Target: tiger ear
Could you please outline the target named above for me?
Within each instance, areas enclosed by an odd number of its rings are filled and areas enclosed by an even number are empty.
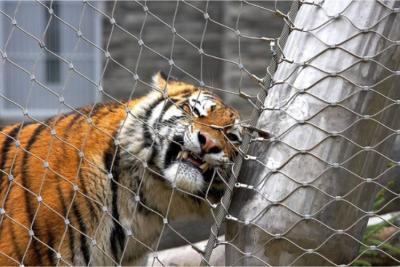
[[[153,82],[153,86],[157,87],[161,89],[165,88],[165,86],[171,82],[179,82],[179,80],[173,76],[172,75],[168,75],[164,72],[162,71],[158,71],[152,78]]]
[[[164,72],[160,71],[159,71],[154,75],[153,75],[152,79],[153,83],[153,87],[154,86],[160,89],[164,89],[166,87],[167,83],[167,76]]]

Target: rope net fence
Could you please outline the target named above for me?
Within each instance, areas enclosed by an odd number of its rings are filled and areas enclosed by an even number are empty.
[[[1,1],[0,9],[0,263],[26,265],[351,265],[396,265],[400,264],[399,169],[400,155],[399,94],[400,34],[400,1],[292,1],[36,1]],[[156,164],[129,150],[140,137],[134,136],[127,145],[122,138],[124,125],[134,119],[137,128],[146,128],[152,140],[146,149],[160,154],[165,144],[183,146],[172,136],[182,125],[163,121],[163,115],[178,102],[166,94],[169,82],[177,79],[212,92],[240,113],[241,119],[228,127],[238,126],[243,130],[240,145],[235,147],[237,156],[223,167],[215,166],[212,175],[201,192],[192,192],[169,180]],[[131,111],[133,100],[157,92],[163,96],[158,118],[152,118],[156,105],[142,117]],[[124,112],[116,127],[104,125],[102,118],[111,112]],[[152,75],[163,69],[167,85],[152,84]],[[136,163],[130,170],[131,180],[120,171],[128,158]],[[212,188],[217,183],[225,189],[215,196]],[[227,133],[213,124],[205,126],[221,132],[229,140]],[[185,168],[180,164],[175,177]],[[87,179],[82,173],[91,173]]]

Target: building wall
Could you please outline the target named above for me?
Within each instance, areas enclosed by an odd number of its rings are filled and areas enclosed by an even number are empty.
[[[265,75],[267,66],[271,57],[269,42],[259,39],[263,37],[278,37],[283,25],[283,20],[268,9],[275,10],[275,2],[269,1],[252,2],[262,7],[257,7],[237,1],[201,1],[185,2],[165,1],[148,1],[147,5],[149,12],[145,12],[143,6],[135,2],[127,1],[120,1],[116,3],[110,2],[106,3],[105,10],[111,16],[113,9],[116,22],[123,30],[118,27],[113,27],[109,19],[104,19],[104,48],[108,43],[111,57],[123,67],[110,60],[105,69],[103,84],[106,91],[118,99],[127,99],[134,90],[134,96],[144,94],[150,89],[139,81],[135,87],[134,73],[143,81],[149,83],[152,75],[158,70],[169,71],[170,67],[168,59],[172,57],[177,67],[172,67],[172,76],[197,84],[202,79],[206,85],[216,87],[215,91],[223,96],[246,116],[250,113],[250,106],[237,95],[240,90],[255,95],[259,88],[255,81],[239,68],[239,62],[250,72],[260,77]],[[290,2],[278,2],[278,7],[283,13],[289,8]],[[171,28],[162,23],[160,19],[170,26],[174,24],[177,33],[173,42],[173,35]],[[156,53],[145,47],[140,48],[137,39],[142,39],[145,45],[156,51]],[[202,48],[207,55],[200,56],[198,48]],[[209,15],[209,19],[205,20],[205,13]],[[241,37],[237,34],[236,30],[240,31]],[[227,90],[236,94],[225,93]]]

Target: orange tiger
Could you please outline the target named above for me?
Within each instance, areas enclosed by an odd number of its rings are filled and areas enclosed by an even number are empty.
[[[228,175],[232,160],[242,139],[242,131],[238,112],[225,104],[219,97],[209,91],[178,80],[167,79],[165,75],[159,72],[153,78],[152,92],[143,97],[121,104],[98,104],[38,123],[26,122],[4,127],[0,133],[0,265],[129,265],[143,264],[147,253],[153,250],[164,224],[174,219],[206,215],[210,209],[210,204],[219,201],[224,189],[223,178]]]

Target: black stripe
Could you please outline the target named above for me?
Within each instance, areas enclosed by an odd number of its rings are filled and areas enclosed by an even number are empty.
[[[68,225],[67,232],[68,230],[69,238],[69,242],[70,256],[70,261],[72,265],[75,265],[75,255],[74,251],[75,247],[74,245],[75,241],[73,231],[73,227],[72,229],[70,225]]]
[[[80,239],[81,245],[80,243],[81,249],[81,251],[85,261],[85,265],[88,265],[90,256],[89,249],[87,243],[86,237],[87,231],[86,225],[84,222],[81,214],[75,201],[72,206],[72,210],[78,222],[80,231],[84,234],[80,234]]]
[[[185,116],[173,116],[169,118],[170,119],[165,120],[160,124],[161,126],[166,125],[171,125],[175,123],[176,123],[176,121],[184,117]]]
[[[92,201],[89,197],[85,197],[89,195],[87,190],[85,181],[84,177],[85,176],[81,174],[82,168],[79,168],[79,172],[78,175],[80,182],[81,186],[80,187],[84,196],[81,196],[84,198],[88,208],[92,213],[90,214],[96,218],[92,218],[94,219],[98,219],[95,210],[96,210],[94,205],[93,205]],[[98,206],[96,206],[97,208],[98,211]]]
[[[178,101],[175,99],[167,99],[166,103],[164,104],[163,109],[164,111],[161,119],[159,124],[155,127],[153,126],[154,129],[159,131],[162,127],[169,124],[170,125],[176,122],[176,121],[185,116],[173,116],[167,120],[163,120],[164,117],[168,109]],[[154,159],[155,155],[159,153],[159,146],[155,145],[153,145],[152,149],[148,158],[148,164],[150,165],[154,165]],[[152,144],[153,142],[150,135],[151,142],[148,143]],[[159,135],[160,139],[164,137]]]
[[[144,124],[144,128],[145,142],[144,146],[147,147],[152,147],[152,149],[148,158],[148,163],[149,165],[153,164],[154,157],[159,151],[158,146],[154,145],[155,139],[154,141],[150,133],[151,127],[153,132],[156,130],[160,130],[159,129],[163,124],[161,123],[156,126],[152,125]],[[146,117],[145,121],[148,122],[148,121],[152,115],[154,108],[158,106],[163,101],[160,101],[156,104],[151,106],[146,112]],[[164,116],[167,109],[175,102],[172,100],[168,99],[166,103],[164,103],[163,110]]]
[[[114,145],[111,143],[111,148],[105,153],[104,158],[104,163],[108,171],[112,173],[113,177],[111,181],[112,201],[112,215],[114,219],[114,224],[113,228],[111,232],[110,239],[111,251],[116,262],[119,262],[119,250],[122,252],[125,242],[126,237],[122,227],[119,223],[118,198],[118,190],[119,174],[120,176],[119,169],[119,161],[120,159],[118,151],[113,149]],[[113,157],[115,153],[115,158]]]
[[[64,139],[69,137],[69,134],[71,129],[74,125],[82,116],[80,113],[77,113],[73,115],[73,117],[70,122],[69,122],[64,130],[65,130],[64,135],[63,134]]]
[[[19,262],[21,262],[23,256],[20,250],[20,248],[17,242],[17,238],[15,234],[14,227],[14,222],[10,221],[10,233],[13,247],[15,252],[16,252],[18,259],[15,259]]]
[[[144,146],[146,147],[150,147],[153,143],[153,139],[152,139],[150,126],[148,124],[148,120],[151,116],[152,113],[154,109],[159,103],[165,99],[161,97],[157,99],[157,100],[150,104],[145,113],[145,114],[140,117],[143,122],[141,123],[143,128],[144,136]],[[136,129],[132,129],[135,131],[136,131]]]
[[[2,146],[0,157],[0,169],[6,172],[5,167],[7,160],[7,155],[13,142],[16,137],[18,133],[20,128],[20,124],[17,125],[6,135],[4,140]],[[3,172],[0,172],[0,192],[3,187],[2,184]]]
[[[208,192],[208,196],[215,198],[215,200],[219,201],[222,197],[224,195],[225,189],[221,188],[217,188],[213,186],[211,186],[209,191]],[[205,195],[204,196],[205,198]]]
[[[165,116],[166,111],[174,105],[175,107],[175,102],[176,104],[177,100],[170,98],[168,99],[167,99],[166,103],[165,103],[163,108],[164,114]]]
[[[1,157],[0,164],[0,169],[6,172],[5,167],[8,157],[8,153],[12,144],[17,137],[18,134],[20,130],[21,126],[20,124],[14,126],[8,134],[6,134],[5,139],[2,145],[2,148],[0,156]],[[12,245],[13,243],[14,250],[19,258],[18,261],[22,261],[22,254],[19,247],[17,242],[17,238],[15,235],[13,228],[13,224],[14,223],[10,222]],[[0,172],[0,190],[3,188],[2,183],[3,172]],[[4,209],[7,210],[6,206],[8,202],[6,201],[4,205]],[[22,127],[22,128],[30,124],[32,123],[25,123]],[[11,213],[10,216],[12,216]],[[11,190],[10,193],[11,195]]]
[[[75,132],[72,129],[80,118],[85,118],[80,113],[76,113],[67,126],[64,133],[65,141],[69,138],[69,134]],[[86,107],[80,111],[86,115],[87,115],[91,112],[90,116],[92,117],[96,115],[102,107],[107,106],[102,104],[97,103],[93,106]],[[84,177],[81,172],[81,168],[80,167],[78,171],[78,175],[80,182],[80,188],[82,189],[82,193],[86,196],[88,196],[88,194]],[[87,197],[82,197],[84,198],[88,208],[91,212],[95,210],[95,208],[93,205],[91,200]],[[94,211],[93,215],[95,215]]]
[[[63,178],[58,176],[60,176],[59,165],[62,160],[58,159],[55,166],[54,167],[54,171],[57,176],[57,189],[58,195],[60,198],[61,205],[62,209],[62,214],[64,218],[69,220],[69,217],[67,217],[67,209],[66,200],[64,196],[67,193],[62,191],[60,183],[60,179],[64,179]],[[74,116],[64,129],[64,133],[62,139],[62,140],[67,141],[68,136],[69,138],[69,132],[70,134],[72,129],[71,129],[81,116],[81,114],[77,113],[72,113],[67,116],[57,121],[57,123],[59,123],[64,119],[68,118],[70,116]],[[73,230],[70,225],[67,226],[67,229],[69,237],[68,243],[71,256],[70,261],[73,265],[74,263],[74,256],[75,258],[74,251],[74,235]],[[63,154],[60,156],[64,156],[66,153],[66,144],[62,143]],[[56,126],[55,124],[54,129]]]
[[[23,156],[21,168],[21,182],[23,187],[30,189],[33,191],[30,187],[29,178],[29,166],[28,162],[30,149],[37,139],[40,134],[46,127],[42,123],[36,127],[36,128],[29,139]],[[32,229],[36,237],[38,237],[39,233],[33,221],[34,217],[34,213],[35,213],[31,204],[35,201],[29,192],[25,192],[24,196],[26,209],[29,217],[29,221],[32,225]],[[32,243],[35,254],[38,259],[39,265],[43,265],[42,258],[39,247],[38,248],[39,243],[36,239],[32,239]]]
[[[51,249],[49,249],[52,248],[54,249],[54,237],[52,233],[52,227],[50,227],[46,222],[46,226],[48,230],[47,246],[48,245],[50,248],[47,249],[47,256],[49,260],[49,265],[51,266],[55,266],[56,264],[53,252]]]
[[[211,168],[207,170],[203,175],[205,182],[209,183],[213,180],[214,183],[218,181],[223,182],[221,181],[220,180],[218,176],[213,168]],[[213,179],[214,177],[214,181]]]
[[[72,213],[77,220],[80,232],[80,249],[87,266],[90,258],[89,250],[86,238],[84,234],[87,234],[87,228],[77,205],[75,201],[72,205]],[[70,134],[74,134],[73,127],[77,125],[75,124],[84,116],[78,112],[74,112],[69,115],[73,117],[66,127],[63,136],[63,140],[68,142]],[[74,245],[75,241],[73,228],[70,226],[68,226],[69,242],[69,248],[71,255],[71,261],[72,265],[75,265],[75,255],[74,251],[75,247]],[[65,217],[67,213],[67,208],[65,202],[64,195],[62,191],[59,182],[56,188],[62,197],[61,200]],[[79,111],[83,113],[87,113],[91,110],[91,106],[79,109]],[[63,144],[63,148],[65,152],[66,144]],[[65,218],[69,220],[70,216]]]
[[[144,215],[148,215],[152,212],[147,208],[150,208],[148,204],[146,202],[146,198],[144,196],[143,191],[143,187],[142,185],[139,189],[139,197],[140,201],[141,202],[137,203],[137,208],[138,212],[144,214]],[[139,177],[136,178],[139,179]]]
[[[183,137],[177,135],[173,137],[173,142],[172,140],[169,146],[165,155],[165,163],[164,168],[167,168],[176,157],[177,157],[178,153],[182,150],[182,146],[184,142],[183,139]]]
[[[200,101],[196,99],[192,99],[192,101],[197,103],[200,104],[202,103]]]
[[[65,219],[70,219],[66,216],[67,214],[67,208],[65,202],[64,194],[61,189],[59,180],[58,182],[57,180],[57,191],[60,198],[61,203],[62,207],[62,213]],[[74,261],[74,237],[72,229],[70,226],[66,226],[68,227],[69,241],[69,247],[71,255],[71,259],[70,260],[73,265]]]
[[[163,111],[163,116],[162,114],[161,119],[160,121],[164,122],[164,118],[167,112],[172,106],[176,106],[176,102],[179,100],[175,99],[167,99],[166,103],[164,104]],[[158,129],[162,124],[161,122],[159,126],[158,124]],[[173,117],[175,117],[174,115]],[[183,117],[182,115],[181,117]]]

